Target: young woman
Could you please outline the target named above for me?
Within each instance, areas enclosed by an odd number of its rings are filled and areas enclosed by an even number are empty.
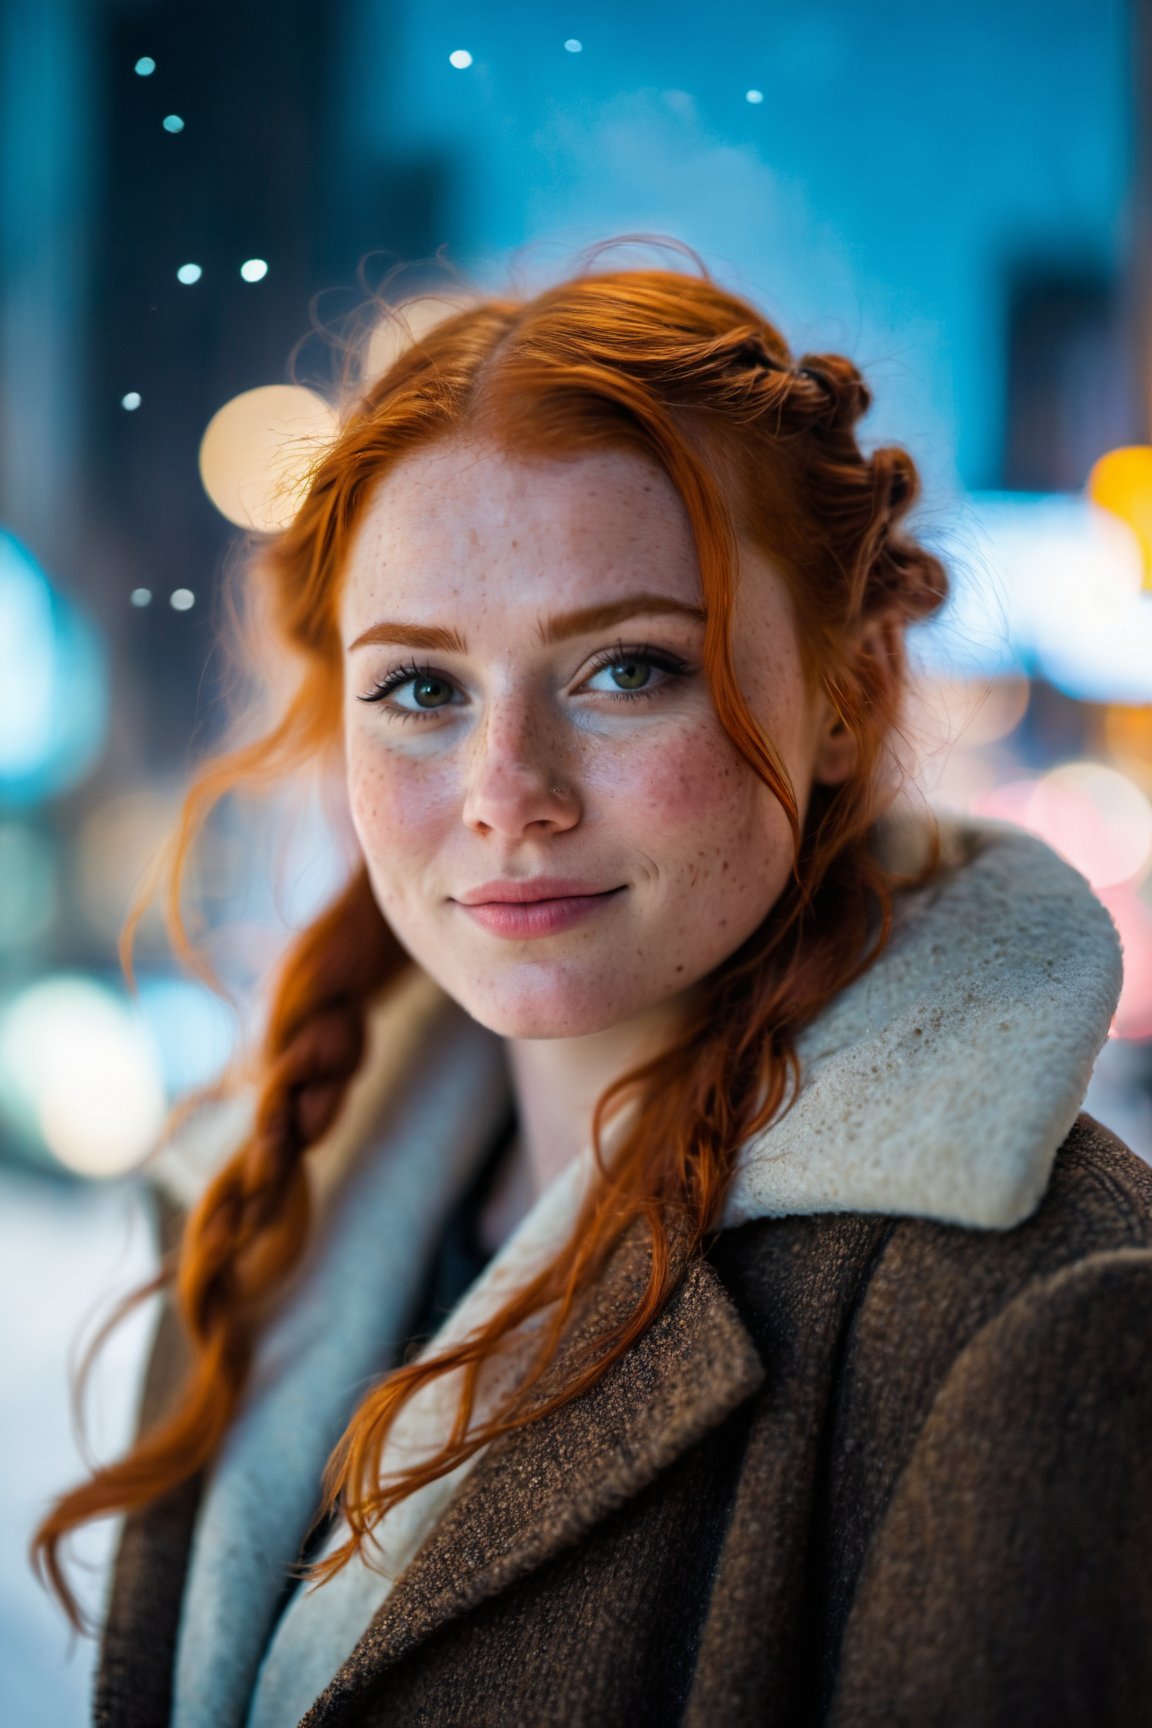
[[[271,997],[255,1081],[217,1117],[221,1154],[198,1192],[191,1156],[169,1161],[167,1294],[135,1449],[59,1501],[38,1532],[39,1553],[61,1593],[60,1540],[85,1518],[127,1513],[104,1633],[97,1720],[194,1728],[488,1724],[1136,1724],[1152,1699],[1152,1173],[1079,1107],[1119,996],[1117,935],[1084,880],[1039,840],[1003,824],[934,823],[898,792],[905,628],[943,603],[947,578],[905,525],[918,478],[903,450],[859,446],[867,386],[841,356],[794,356],[762,315],[703,275],[623,269],[579,275],[530,299],[487,299],[453,311],[364,388],[315,470],[298,515],[253,567],[263,651],[292,686],[266,731],[207,767],[189,796],[177,865],[213,800],[320,766],[344,791],[360,859],[339,899],[293,943]]]

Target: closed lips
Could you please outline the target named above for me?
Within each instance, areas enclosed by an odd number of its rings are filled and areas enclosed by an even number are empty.
[[[456,897],[461,904],[472,906],[487,904],[526,904],[559,899],[596,897],[618,892],[623,885],[607,888],[575,881],[559,880],[518,883],[494,883],[486,884],[466,894]]]
[[[558,935],[598,915],[602,907],[626,890],[623,885],[610,890],[584,888],[579,892],[573,892],[571,884],[563,894],[552,891],[545,895],[539,893],[540,883],[532,884],[534,892],[527,896],[522,888],[517,898],[474,898],[459,907],[470,919],[495,936],[515,941]],[[499,891],[504,896],[508,893],[507,885],[501,885]],[[491,895],[497,890],[487,888],[479,892]]]

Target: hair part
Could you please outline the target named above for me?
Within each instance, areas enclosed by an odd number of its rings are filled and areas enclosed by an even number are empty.
[[[739,1145],[791,1105],[801,1080],[794,1036],[881,953],[891,929],[893,892],[929,881],[942,866],[937,834],[916,877],[893,875],[873,857],[871,831],[893,797],[891,740],[900,727],[907,672],[901,650],[905,625],[933,613],[949,592],[943,566],[905,527],[919,488],[915,464],[900,447],[862,451],[855,429],[871,398],[857,367],[838,354],[791,355],[781,335],[752,305],[719,287],[702,267],[699,276],[652,268],[579,274],[528,298],[479,298],[421,332],[353,402],[292,523],[253,559],[248,579],[290,685],[262,732],[210,759],[191,784],[169,861],[166,915],[176,953],[194,960],[181,912],[181,887],[203,822],[222,796],[252,794],[336,756],[341,726],[342,653],[336,619],[341,577],[369,493],[403,457],[449,438],[485,439],[525,459],[561,459],[614,446],[639,450],[663,466],[683,501],[694,533],[707,618],[703,662],[718,717],[740,753],[776,796],[793,829],[794,874],[763,925],[703,982],[671,1045],[614,1083],[597,1103],[592,1130],[599,1171],[568,1243],[465,1343],[393,1369],[366,1393],[327,1465],[326,1505],[341,1501],[351,1538],[308,1574],[324,1580],[354,1556],[390,1507],[493,1441],[581,1394],[640,1337],[716,1227]],[[88,1518],[141,1509],[204,1468],[220,1445],[245,1386],[261,1322],[300,1257],[309,1229],[308,1154],[335,1119],[363,1053],[366,1010],[410,962],[380,912],[361,862],[338,898],[290,945],[279,971],[255,1072],[256,1110],[252,1134],[217,1174],[187,1219],[178,1253],[160,1276],[191,1346],[191,1372],[170,1410],[126,1454],[56,1501],[34,1536],[34,1556],[76,1624],[80,1615],[61,1566],[61,1540]],[[791,591],[806,674],[856,738],[856,766],[842,785],[814,788],[802,829],[795,788],[735,683],[730,635],[740,537],[770,556]],[[538,1390],[563,1348],[569,1319],[626,1232],[640,1228],[650,1244],[647,1283],[632,1312],[579,1355],[546,1401]],[[461,1371],[460,1414],[438,1453],[396,1479],[380,1480],[384,1445],[397,1414],[421,1386]],[[532,1321],[526,1377],[488,1418],[472,1420],[481,1369]],[[892,650],[883,660],[860,651],[862,625],[882,618]],[[607,1123],[629,1103],[633,1106],[610,1163],[602,1150]]]

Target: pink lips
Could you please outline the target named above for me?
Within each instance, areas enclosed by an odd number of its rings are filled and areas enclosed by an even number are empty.
[[[605,890],[596,888],[591,884],[568,879],[536,878],[522,881],[495,881],[484,884],[456,900],[472,919],[494,934],[510,938],[521,938],[551,935],[567,929],[599,911],[623,891],[623,886]]]

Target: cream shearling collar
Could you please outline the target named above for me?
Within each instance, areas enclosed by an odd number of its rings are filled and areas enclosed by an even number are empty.
[[[723,1215],[726,1227],[760,1216],[849,1211],[913,1215],[971,1227],[1006,1229],[1020,1222],[1039,1205],[1058,1148],[1075,1120],[1116,1008],[1123,974],[1119,940],[1110,916],[1082,876],[1041,840],[1004,822],[942,824],[947,853],[957,866],[941,884],[902,899],[890,942],[873,968],[837,996],[796,1041],[806,1077],[794,1108],[742,1149]],[[893,865],[906,866],[919,842],[914,819],[888,823],[885,856]]]

